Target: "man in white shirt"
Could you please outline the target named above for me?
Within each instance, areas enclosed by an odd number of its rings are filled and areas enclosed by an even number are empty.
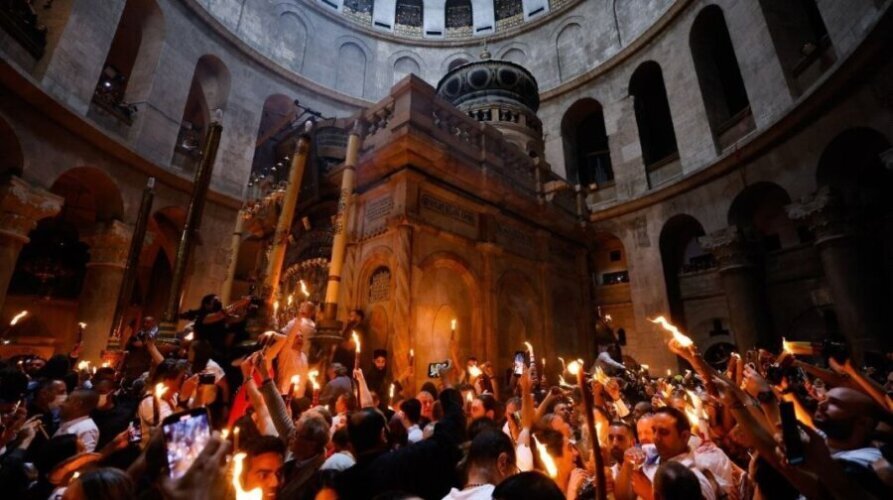
[[[407,429],[408,441],[409,444],[417,443],[423,439],[423,432],[419,426],[419,422],[421,417],[421,404],[416,398],[412,398],[403,401],[400,406],[400,417],[403,424]]]
[[[467,480],[463,489],[454,488],[445,496],[443,500],[490,500],[496,484],[500,483],[504,479],[516,473],[517,469],[515,458],[514,445],[508,436],[494,429],[485,429],[476,435],[471,443],[467,460],[468,466]]]
[[[303,397],[308,379],[307,375],[309,366],[304,341],[315,333],[315,324],[312,318],[316,315],[316,306],[309,302],[303,302],[300,307],[298,318],[289,323],[285,336],[279,339],[268,351],[266,357],[268,369],[272,369],[273,359],[278,359],[276,374],[276,385],[282,395],[287,394],[291,388],[292,377],[296,375],[300,377],[299,383],[294,387],[294,393],[290,397],[299,398]]]
[[[95,450],[99,435],[99,429],[89,415],[98,406],[99,396],[95,391],[82,389],[73,391],[62,405],[60,412],[61,424],[54,436],[69,434],[75,434],[83,445],[85,452],[91,452]]]

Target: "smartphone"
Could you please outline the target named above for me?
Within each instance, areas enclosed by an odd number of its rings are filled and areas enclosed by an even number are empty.
[[[200,373],[199,376],[199,385],[214,385],[216,382],[215,377],[213,373]]]
[[[132,443],[137,444],[141,443],[142,439],[141,422],[139,417],[137,417],[132,420],[128,429],[129,433],[129,442]]]
[[[429,363],[428,368],[428,378],[440,378],[440,372],[442,368],[449,368],[451,364],[449,360],[441,362]]]
[[[170,477],[174,479],[180,478],[187,472],[206,445],[210,438],[211,431],[208,412],[202,407],[170,415],[162,423],[162,428]]]
[[[526,353],[523,351],[516,351],[515,356],[514,354],[513,371],[514,375],[519,376],[523,373],[524,366],[526,365]]]
[[[805,459],[803,444],[801,440],[793,402],[786,401],[779,404],[782,429],[782,435],[786,453],[786,458],[789,464],[796,465],[803,463]]]

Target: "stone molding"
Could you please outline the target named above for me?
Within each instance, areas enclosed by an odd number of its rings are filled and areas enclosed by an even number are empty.
[[[39,220],[59,214],[65,199],[39,187],[35,187],[18,177],[13,176],[0,187],[0,236],[4,236],[25,244],[29,241],[28,235],[36,226]]]
[[[815,245],[819,246],[828,242],[850,236],[852,227],[843,205],[843,201],[837,193],[825,185],[813,194],[802,197],[799,202],[793,203],[784,207],[789,218],[795,221],[804,221],[815,235]]]
[[[118,220],[113,221],[99,225],[90,233],[81,238],[89,246],[90,260],[87,267],[100,266],[118,267],[124,269],[129,251],[129,246],[133,231],[133,227]]]
[[[743,268],[751,267],[753,263],[750,257],[747,245],[741,234],[740,229],[735,224],[698,238],[698,241],[703,248],[711,252],[718,262],[720,272]]]

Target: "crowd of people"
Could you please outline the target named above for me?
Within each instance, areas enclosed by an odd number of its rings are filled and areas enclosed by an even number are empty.
[[[387,351],[373,345],[371,364],[361,367],[350,334],[363,326],[362,311],[352,312],[341,344],[325,349],[309,345],[315,330],[316,305],[299,303],[294,320],[251,341],[244,333],[246,303],[226,308],[211,294],[189,315],[195,325],[175,342],[160,342],[155,321],[147,316],[128,338],[121,362],[95,368],[71,355],[57,355],[47,360],[32,355],[5,360],[0,367],[0,491],[4,498],[98,500],[128,498],[349,499],[704,499],[893,498],[893,359],[888,355],[858,366],[841,345],[828,342],[795,349],[758,349],[732,354],[718,366],[708,364],[688,337],[677,333],[666,345],[680,360],[680,371],[657,374],[621,355],[618,344],[607,346],[593,362],[536,359],[529,345],[504,374],[496,371],[497,360],[460,359],[451,340],[452,360],[418,388],[414,371],[392,374]],[[187,431],[162,432],[170,417],[200,416],[209,423],[184,426]],[[170,453],[189,459],[179,474],[170,474]]]

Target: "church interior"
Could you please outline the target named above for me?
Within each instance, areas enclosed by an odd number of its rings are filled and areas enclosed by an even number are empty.
[[[513,354],[530,342],[544,358],[593,359],[604,345],[618,343],[626,357],[658,374],[681,367],[654,318],[664,315],[695,341],[708,362],[723,364],[734,350],[762,347],[777,350],[783,341],[845,341],[860,360],[893,350],[886,308],[893,306],[893,0],[3,0],[0,11],[0,356],[65,354],[75,348],[95,365],[113,358],[144,316],[159,318],[163,335],[177,336],[206,294],[219,294],[224,305],[249,297],[260,306],[247,328],[250,339],[284,326],[305,299],[320,305],[316,343],[336,342],[351,310],[365,313],[364,356],[379,348],[391,352],[395,370],[413,366],[417,383],[426,380],[428,363],[447,359],[453,342],[462,356],[491,360],[499,371],[511,367]]]

